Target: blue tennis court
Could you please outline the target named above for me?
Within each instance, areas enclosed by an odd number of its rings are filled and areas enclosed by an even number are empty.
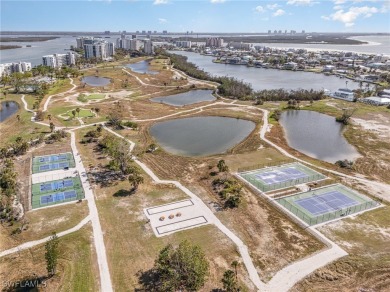
[[[60,169],[67,168],[69,167],[69,162],[62,162],[60,163],[54,163],[50,164],[40,165],[39,168],[40,171],[44,171]]]
[[[53,190],[57,190],[59,189],[71,187],[74,185],[73,180],[66,180],[62,181],[57,181],[40,185],[40,190],[41,192],[45,192]]]
[[[313,215],[320,215],[331,212],[350,207],[359,204],[359,202],[352,199],[340,192],[336,191],[332,191],[330,192],[318,195],[314,194],[310,197],[296,200],[295,202],[308,211]]]
[[[47,204],[57,202],[66,200],[78,197],[76,191],[72,190],[71,191],[67,191],[53,194],[49,195],[45,195],[40,197],[40,201],[41,205],[43,204]]]
[[[45,156],[39,157],[38,161],[41,163],[52,162],[63,160],[67,160],[68,158],[67,154],[57,154],[59,155],[55,155]]]
[[[266,172],[254,174],[255,178],[262,180],[265,184],[269,185],[282,182],[295,180],[298,179],[308,177],[309,175],[298,169],[293,167],[289,167],[277,170],[273,170]]]

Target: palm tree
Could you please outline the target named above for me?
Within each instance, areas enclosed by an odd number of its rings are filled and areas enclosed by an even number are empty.
[[[144,178],[143,177],[139,172],[140,171],[135,171],[129,175],[128,180],[131,185],[132,185],[132,190],[135,191],[138,189],[139,185],[143,183],[144,182]]]
[[[19,113],[16,117],[19,122],[20,120],[21,119]]]
[[[51,115],[51,113],[50,115],[49,113],[47,117],[50,122],[52,117]]]
[[[81,108],[76,108],[76,111],[79,117],[80,109]]]
[[[51,122],[49,126],[50,126],[50,129],[52,133],[55,129],[55,127],[54,123]]]
[[[239,262],[235,260],[235,261],[232,262],[231,265],[234,269],[235,271],[235,276],[237,282],[238,277],[237,268],[240,264]]]
[[[72,112],[71,112],[73,116],[74,119],[76,115],[76,110],[72,110]]]
[[[219,160],[218,165],[217,163],[217,167],[219,171],[220,172],[224,172],[227,166],[226,165],[225,161],[223,160]]]

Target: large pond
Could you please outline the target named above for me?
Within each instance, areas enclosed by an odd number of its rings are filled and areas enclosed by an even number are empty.
[[[342,132],[344,127],[341,123],[336,122],[334,117],[312,111],[302,110],[290,110],[282,113],[281,117],[279,121],[284,128],[288,144],[293,148],[311,157],[332,163],[343,159],[353,160],[360,156],[359,155],[355,148],[347,142]]]
[[[2,101],[0,107],[0,122],[2,122],[13,115],[18,111],[19,107],[18,103],[13,101]]]
[[[150,70],[149,67],[149,62],[148,60],[144,60],[139,62],[126,65],[126,67],[131,69],[134,72],[144,74],[158,74],[158,71]]]
[[[213,90],[193,90],[187,92],[168,96],[152,98],[150,100],[153,102],[165,103],[166,104],[176,106],[182,106],[201,102],[208,101],[212,101],[216,99],[212,94]]]
[[[347,88],[354,89],[359,88],[359,83],[346,79],[341,79],[335,76],[327,76],[323,74],[317,74],[308,72],[283,70],[249,67],[242,65],[220,64],[211,62],[214,57],[201,55],[197,53],[184,51],[171,51],[173,53],[187,56],[189,62],[191,62],[212,75],[217,76],[225,76],[234,77],[245,82],[250,83],[254,90],[274,89],[278,89],[282,88],[287,90],[306,89],[322,90],[327,89],[332,91],[346,87],[346,81],[348,80]]]
[[[171,120],[158,123],[152,126],[150,130],[151,134],[163,148],[167,151],[177,155],[190,156],[206,156],[225,152],[243,140],[254,130],[255,126],[253,122],[245,120],[232,118],[220,117],[210,116],[212,117],[195,117]]]
[[[110,79],[102,77],[92,76],[87,76],[82,78],[82,82],[83,82],[91,86],[95,86],[96,87],[101,86],[105,86],[109,84],[111,82]]]

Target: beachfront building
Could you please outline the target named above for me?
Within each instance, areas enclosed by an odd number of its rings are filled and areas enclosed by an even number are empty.
[[[43,65],[46,66],[53,68],[60,68],[64,66],[71,66],[76,64],[76,54],[73,52],[69,52],[65,54],[57,54],[47,55],[42,57]]]
[[[230,42],[229,44],[229,48],[230,47],[234,49],[241,50],[248,50],[248,51],[250,50],[252,45],[250,43],[236,42]]]
[[[222,38],[215,37],[217,38],[207,38],[206,43],[206,47],[218,48],[223,47],[224,41]]]
[[[191,48],[192,44],[192,42],[190,41],[176,41],[175,44],[177,47],[186,48]]]
[[[153,42],[149,39],[145,40],[144,41],[144,53],[149,55],[154,53],[153,44]]]
[[[353,91],[347,88],[341,88],[336,91],[330,94],[331,97],[338,99],[349,101],[351,101],[351,102],[355,100],[355,95]]]
[[[84,44],[84,55],[85,59],[97,58],[100,59],[106,59],[114,55],[115,53],[115,44],[113,43],[108,42],[104,40],[98,39],[94,39],[93,43],[89,44]]]
[[[7,75],[18,72],[23,73],[29,71],[31,71],[32,65],[31,67],[31,63],[27,62],[18,62],[16,63],[10,63],[0,64],[0,76]]]
[[[358,100],[362,102],[368,104],[377,106],[390,105],[390,99],[389,97],[381,96],[373,96],[369,97],[360,99]]]

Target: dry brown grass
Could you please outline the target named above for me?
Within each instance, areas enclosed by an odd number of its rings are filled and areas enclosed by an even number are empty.
[[[318,270],[294,286],[293,291],[390,291],[390,219],[388,215],[390,207],[385,205],[385,207],[370,211],[358,216],[338,221],[319,228],[324,233],[339,244],[350,254],[341,259]]]
[[[135,194],[129,195],[125,192],[131,188],[127,181],[116,181],[106,187],[94,184],[92,185],[95,193],[100,217],[105,237],[105,241],[111,273],[115,290],[122,291],[132,291],[139,286],[137,273],[152,268],[154,260],[162,247],[169,243],[176,244],[185,239],[200,245],[206,253],[210,263],[210,276],[203,291],[209,291],[214,288],[221,287],[220,280],[224,271],[232,261],[239,258],[234,244],[214,226],[206,226],[180,232],[161,238],[156,238],[151,229],[143,212],[143,208],[180,200],[189,197],[174,187],[166,185],[156,185],[145,175],[145,183],[141,185]],[[103,166],[107,163],[107,159],[95,152],[93,144],[78,145],[84,164],[93,167]],[[251,289],[253,288],[244,269],[240,267],[240,279]],[[84,130],[76,133],[79,141]]]
[[[97,291],[99,286],[99,277],[97,265],[95,260],[96,256],[93,243],[91,239],[92,235],[92,231],[90,226],[86,226],[78,231],[60,238],[59,251],[59,256],[57,268],[57,273],[54,277],[47,279],[43,285],[42,284],[38,291]],[[44,255],[45,251],[44,244],[26,250],[0,258],[0,282],[6,284],[11,285],[20,281],[29,279],[33,281],[37,279],[45,279],[47,275]],[[2,288],[7,288],[3,285]]]

